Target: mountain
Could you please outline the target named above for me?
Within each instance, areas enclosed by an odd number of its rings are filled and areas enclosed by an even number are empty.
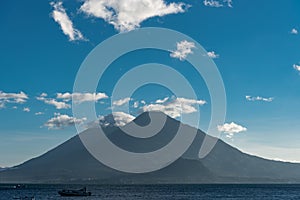
[[[0,172],[0,183],[88,183],[92,184],[105,183],[143,184],[164,183],[300,183],[300,164],[288,163],[268,160],[246,154],[220,140],[219,140],[210,154],[203,159],[198,159],[198,153],[206,133],[191,127],[180,122],[161,113],[150,113],[146,112],[137,117],[134,122],[142,126],[149,124],[150,120],[149,115],[154,114],[167,119],[165,124],[158,134],[152,137],[142,139],[130,136],[124,133],[120,128],[108,126],[104,128],[106,134],[113,143],[127,150],[135,152],[148,152],[149,150],[158,149],[170,141],[175,135],[179,126],[182,125],[183,130],[187,133],[190,131],[197,131],[197,135],[193,143],[183,156],[173,163],[165,168],[154,172],[142,174],[130,174],[117,171],[107,167],[99,162],[93,157],[89,153],[83,145],[78,135],[41,156],[30,160],[18,166]],[[80,134],[91,134],[95,129],[91,128]],[[130,123],[122,128],[130,127]]]
[[[3,171],[8,168],[1,168],[0,166],[0,171]]]

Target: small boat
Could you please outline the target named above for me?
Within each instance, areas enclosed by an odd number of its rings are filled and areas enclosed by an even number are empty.
[[[91,196],[91,192],[87,192],[86,189],[86,187],[83,188],[79,190],[62,190],[58,192],[59,195],[64,196]]]

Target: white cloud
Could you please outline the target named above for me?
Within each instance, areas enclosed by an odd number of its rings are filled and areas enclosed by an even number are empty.
[[[131,99],[130,97],[126,97],[128,98],[121,99],[114,101],[113,102],[113,106],[121,106],[129,102]]]
[[[66,109],[71,108],[71,105],[68,104],[64,102],[59,102],[54,99],[51,99],[43,101],[47,104],[52,105],[53,105],[57,108],[55,109]]]
[[[45,113],[43,112],[36,112],[35,115],[43,115]]]
[[[63,101],[67,101],[67,102],[72,100],[75,104],[76,103],[80,104],[79,103],[95,101],[95,102],[102,99],[106,99],[109,97],[104,93],[71,93],[65,92],[67,93],[57,93],[57,99],[62,99]]]
[[[159,99],[154,102],[156,103],[161,104],[166,102],[169,98],[170,97],[166,97],[163,99]]]
[[[226,123],[222,125],[218,125],[218,127],[217,127],[219,132],[221,132],[225,133],[227,138],[233,138],[234,134],[236,134],[242,132],[247,131],[247,128],[244,127],[233,122],[229,123]]]
[[[46,98],[48,95],[46,93],[42,93],[37,99],[44,102],[45,103],[50,105],[54,105],[57,109],[66,109],[71,108],[71,105],[66,102],[72,101],[79,104],[80,103],[93,101],[97,101],[101,99],[105,99],[109,97],[104,93],[71,93],[67,92],[65,93],[57,93],[56,98]],[[60,101],[56,100],[58,99],[62,100]]]
[[[251,101],[262,101],[267,102],[271,102],[275,99],[272,97],[267,97],[269,98],[259,96],[253,97],[248,95],[244,98],[246,98],[246,100]]]
[[[219,55],[214,52],[216,51],[209,51],[211,52],[207,52],[207,54],[210,58],[214,59],[219,58]]]
[[[30,112],[30,108],[28,107],[24,107],[23,110],[25,112]]]
[[[231,8],[234,7],[232,6],[233,2],[232,0],[223,0],[226,4],[227,2],[227,6]]]
[[[0,91],[0,100],[2,100],[6,102],[15,103],[25,103],[28,98],[28,95],[23,92],[17,93],[7,93]]]
[[[15,103],[20,104],[25,103],[28,99],[28,95],[23,92],[17,93],[7,93],[0,91],[0,108],[4,108],[6,103]]]
[[[159,104],[151,104],[143,106],[142,109],[144,112],[149,111],[159,111],[163,112],[171,117],[176,118],[181,116],[181,114],[188,114],[196,112],[197,110],[195,107],[195,106],[200,105],[200,106],[206,104],[206,101],[202,100],[198,100],[182,98],[178,98],[174,99],[172,101],[166,102],[163,104],[157,103]]]
[[[135,117],[129,114],[122,112],[113,112],[112,114],[105,116],[100,116],[99,118],[99,122],[101,126],[106,126],[104,127],[111,126],[123,126],[127,124],[133,120],[135,119]]]
[[[43,97],[47,97],[49,95],[47,93],[43,93],[39,96]]]
[[[76,124],[80,124],[87,120],[88,119],[84,118],[79,119],[69,116],[65,114],[55,113],[55,116],[49,120],[43,125],[49,128],[47,129],[61,129],[65,127],[72,126]]]
[[[57,110],[58,109],[66,109],[71,108],[71,105],[66,103],[67,102],[60,102],[55,99],[51,98],[45,98],[45,94],[44,96],[45,93],[42,94],[42,95],[36,98],[37,100],[42,101],[46,104],[55,106]]]
[[[300,65],[295,64],[294,63],[293,68],[299,72],[300,72]]]
[[[223,4],[218,1],[214,0],[204,0],[203,2],[205,6],[214,7],[223,7]]]
[[[142,22],[150,18],[158,16],[161,17],[165,15],[172,14],[181,13],[185,12],[185,7],[188,7],[188,5],[181,3],[171,3],[167,4],[162,0],[85,0],[83,4],[80,8],[80,10],[90,16],[104,19],[108,23],[114,26],[115,29],[121,32],[129,31],[139,27]]]
[[[66,12],[65,8],[63,7],[62,2],[51,2],[50,4],[53,8],[52,16],[56,23],[57,22],[59,24],[64,34],[68,36],[70,41],[79,40],[84,40],[84,37],[80,31],[75,28],[74,27],[73,23],[70,19]]]
[[[232,0],[204,0],[203,3],[206,6],[211,7],[215,7],[217,8],[227,6],[231,8],[232,8],[232,2],[233,4]]]
[[[193,53],[192,49],[195,48],[195,44],[193,42],[189,42],[185,40],[182,41],[177,43],[177,48],[174,52],[173,50],[170,55],[171,57],[180,59],[181,61],[185,60],[188,55]]]
[[[139,106],[139,102],[137,101],[135,102],[134,102],[133,106],[134,108],[138,108]]]
[[[293,34],[297,35],[298,34],[298,30],[295,28],[293,28],[290,33]]]

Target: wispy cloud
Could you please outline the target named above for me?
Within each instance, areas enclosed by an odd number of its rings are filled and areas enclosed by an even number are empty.
[[[46,99],[47,95],[46,93],[42,93],[39,97],[36,97],[36,99],[45,103],[45,104],[52,105],[56,107],[56,109],[67,109],[71,108],[71,105],[66,103],[67,102],[60,102],[53,98],[47,98]]]
[[[232,4],[233,4],[232,0],[204,0],[203,3],[205,6],[218,8],[221,7],[227,6],[231,8],[233,7]]]
[[[204,0],[203,3],[205,6],[214,7],[223,7],[223,4],[216,0]]]
[[[161,0],[105,0],[84,0],[83,4],[80,8],[80,10],[90,16],[104,19],[108,23],[114,26],[115,29],[121,32],[129,31],[139,27],[142,22],[148,19],[156,16],[161,17],[170,14],[183,13],[188,5],[181,3],[171,3],[167,4],[165,1]]]
[[[246,100],[251,101],[257,101],[272,102],[274,99],[274,97],[265,97],[257,96],[253,97],[248,95],[244,98],[246,98]]]
[[[89,102],[95,102],[102,99],[106,99],[109,97],[104,93],[71,93],[68,92],[64,93],[57,93],[57,99],[60,99],[67,102],[72,100],[75,103],[80,104],[78,103]]]
[[[48,127],[48,129],[62,129],[69,126],[72,126],[76,124],[80,124],[87,120],[87,118],[83,118],[79,119],[69,116],[65,114],[55,113],[55,116],[47,121],[44,125],[46,127]]]
[[[196,110],[195,106],[199,105],[201,106],[207,103],[203,100],[188,99],[186,98],[176,98],[169,101],[165,101],[162,105],[162,103],[157,103],[146,105],[143,106],[142,109],[144,112],[147,111],[159,111],[163,112],[171,117],[176,118],[181,116],[181,114],[188,114],[192,113],[197,112],[197,108]]]
[[[188,55],[193,53],[192,49],[195,48],[195,44],[193,42],[189,42],[185,40],[182,41],[177,43],[177,48],[176,50],[171,52],[170,56],[174,58],[177,58],[182,61],[185,60]]]
[[[53,8],[52,16],[56,23],[57,22],[59,24],[64,34],[68,36],[70,41],[79,40],[85,40],[84,36],[82,34],[79,30],[74,27],[73,23],[70,19],[66,12],[65,8],[63,7],[62,2],[51,2],[50,4]]]
[[[207,52],[207,54],[210,58],[214,59],[219,58],[219,57],[218,53],[217,55],[215,51],[209,51],[211,52]]]
[[[112,105],[113,103],[113,106],[121,106],[129,102],[131,99],[130,97],[127,97],[125,98],[114,101],[113,101]]]
[[[44,112],[36,112],[35,115],[44,115]]]
[[[160,104],[163,103],[164,103],[169,100],[169,97],[165,97],[164,99],[159,99],[154,102]]]
[[[4,108],[7,102],[8,103],[15,103],[20,104],[25,103],[28,99],[29,98],[28,95],[23,92],[17,93],[7,93],[0,91],[0,108]]]
[[[225,133],[227,138],[233,138],[235,134],[242,132],[247,131],[247,128],[244,127],[233,122],[229,123],[226,123],[222,125],[218,125],[217,127],[219,132],[221,132]]]

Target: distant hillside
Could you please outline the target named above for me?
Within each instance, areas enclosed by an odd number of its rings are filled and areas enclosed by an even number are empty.
[[[0,166],[0,171],[2,171],[8,168],[1,168]]]
[[[300,164],[294,164],[268,160],[246,154],[220,140],[217,143],[215,147],[209,155],[203,159],[198,159],[198,153],[205,135],[200,129],[193,143],[186,153],[179,159],[166,168],[154,172],[143,174],[129,174],[116,171],[105,166],[97,161],[90,155],[81,142],[78,136],[76,136],[50,151],[36,158],[30,160],[16,167],[0,172],[0,183],[92,183],[122,183],[126,184],[167,183],[293,183],[300,183]],[[173,138],[180,124],[177,120],[167,117],[167,121],[163,129],[156,135],[150,138],[144,139],[140,139],[129,136],[116,127],[108,127],[106,132],[111,141],[121,147],[134,152],[146,152],[150,150],[160,148]],[[144,125],[149,124],[149,113],[143,113],[134,120],[137,124]],[[184,131],[188,132],[195,129],[187,125],[183,125]],[[85,131],[86,135],[96,130],[92,128]]]

